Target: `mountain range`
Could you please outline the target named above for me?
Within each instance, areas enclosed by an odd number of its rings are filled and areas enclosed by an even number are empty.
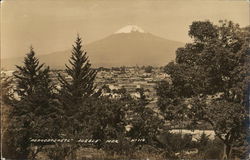
[[[165,39],[146,32],[138,26],[132,25],[128,25],[115,32],[109,36],[102,39],[83,46],[89,58],[91,64],[95,67],[106,67],[129,66],[133,66],[137,65],[140,66],[145,65],[162,66],[175,59],[175,52],[177,48],[184,46],[181,42]],[[44,63],[52,68],[63,69],[68,61],[71,54],[70,48],[69,50],[54,52],[49,54],[43,55],[38,55],[40,62]],[[15,68],[15,65],[22,65],[23,57],[18,57],[16,58],[2,59],[2,68],[10,70]]]

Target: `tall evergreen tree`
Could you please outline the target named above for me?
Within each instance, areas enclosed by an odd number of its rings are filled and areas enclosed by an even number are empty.
[[[40,80],[49,70],[49,68],[44,69],[43,71],[41,70],[44,65],[45,64],[39,64],[39,60],[35,57],[35,53],[32,47],[30,49],[30,53],[27,54],[27,57],[24,58],[24,66],[16,66],[18,70],[19,71],[15,74],[13,75],[16,77],[17,81],[18,95],[19,95],[22,100],[31,96],[38,91],[38,83],[42,82]]]
[[[86,57],[87,52],[82,49],[82,41],[78,34],[75,43],[73,46],[72,53],[69,62],[71,64],[70,68],[67,64],[65,70],[68,79],[60,74],[58,75],[58,79],[61,84],[61,89],[59,89],[59,94],[58,98],[61,103],[63,107],[63,113],[64,111],[63,118],[67,119],[66,124],[61,125],[68,126],[67,122],[75,121],[71,125],[71,127],[67,127],[63,132],[67,129],[66,133],[71,134],[68,136],[75,136],[82,131],[82,124],[83,126],[85,116],[87,103],[89,99],[95,95],[94,91],[95,87],[94,86],[94,82],[96,75],[96,70],[92,69],[87,56]]]
[[[75,140],[79,139],[81,135],[87,137],[90,133],[85,131],[91,126],[86,125],[86,117],[88,108],[93,106],[88,103],[98,94],[94,92],[95,89],[94,82],[96,75],[96,70],[92,69],[87,56],[87,52],[83,50],[82,45],[82,41],[78,34],[75,43],[75,45],[73,45],[72,54],[69,61],[70,65],[66,65],[65,71],[67,75],[67,78],[60,74],[58,75],[58,79],[61,85],[58,95],[58,99],[61,104],[63,108],[62,123],[61,131],[66,137],[70,137]],[[74,159],[74,155],[76,150],[79,146],[79,142],[73,141],[69,147],[62,146],[63,150],[67,149],[67,156],[71,156],[71,159]]]
[[[87,52],[82,49],[82,41],[78,34],[75,43],[73,46],[72,54],[68,63],[72,64],[70,68],[67,64],[65,72],[66,72],[70,78],[70,80],[66,80],[66,78],[59,74],[59,81],[61,82],[62,88],[60,91],[60,93],[63,98],[61,101],[66,104],[68,103],[72,104],[76,104],[83,101],[86,98],[91,96],[94,92],[95,87],[94,86],[94,80],[96,76],[96,71],[93,69],[91,69],[91,64],[90,64],[87,56]]]
[[[56,112],[55,107],[52,100],[52,89],[51,80],[49,77],[49,67],[43,68],[44,64],[39,64],[39,60],[35,56],[35,52],[31,46],[30,51],[24,59],[24,66],[16,66],[18,70],[14,75],[17,84],[16,88],[16,92],[18,96],[18,99],[14,99],[12,103],[13,109],[12,107],[11,114],[12,118],[9,130],[11,135],[13,136],[12,143],[14,143],[16,148],[17,153],[16,157],[10,157],[13,158],[20,158],[25,159],[30,158],[34,158],[38,151],[33,152],[32,145],[30,139],[33,138],[44,138],[51,134],[53,123],[52,119],[56,117],[54,113]],[[43,147],[37,147],[40,149]]]
[[[16,91],[20,99],[19,102],[25,102],[30,103],[35,105],[30,105],[30,109],[32,110],[27,110],[27,112],[34,111],[36,110],[38,114],[41,113],[45,113],[40,111],[45,111],[45,107],[46,107],[50,106],[48,104],[53,94],[52,91],[53,88],[49,74],[50,70],[49,67],[47,67],[43,69],[44,65],[45,64],[39,64],[39,59],[35,57],[35,53],[32,47],[30,49],[30,53],[27,54],[27,57],[24,58],[24,66],[16,66],[18,70],[14,75],[16,79],[17,83],[17,87]],[[40,108],[36,106],[37,105],[42,106],[40,105],[44,104],[44,108]],[[19,107],[19,109],[23,110],[23,107]]]

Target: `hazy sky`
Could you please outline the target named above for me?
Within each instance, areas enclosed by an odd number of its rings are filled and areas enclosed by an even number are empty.
[[[30,48],[28,47],[32,44],[37,54],[47,54],[52,52],[70,49],[75,39],[77,32],[81,35],[85,44],[105,37],[111,34],[126,25],[131,24],[137,25],[146,31],[164,38],[184,42],[190,41],[187,34],[189,25],[196,20],[209,20],[216,23],[221,19],[227,19],[239,23],[241,27],[249,25],[249,2],[246,0],[4,0],[1,4],[1,57],[3,58],[24,56]]]

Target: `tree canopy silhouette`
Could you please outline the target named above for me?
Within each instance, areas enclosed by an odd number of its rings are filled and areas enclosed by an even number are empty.
[[[190,27],[189,34],[193,39],[193,43],[189,43],[176,51],[176,62],[169,63],[165,68],[165,72],[171,76],[171,83],[163,82],[159,83],[157,89],[157,93],[159,97],[158,105],[161,111],[165,114],[165,118],[171,121],[180,120],[190,122],[190,127],[195,128],[197,122],[204,121],[210,124],[218,137],[225,143],[224,158],[230,159],[233,146],[237,145],[238,141],[245,137],[245,122],[246,116],[244,91],[246,87],[246,75],[248,67],[246,62],[249,41],[247,39],[247,32],[249,36],[249,31],[244,30],[237,25],[230,21],[220,21],[219,25],[215,25],[208,21],[194,21]]]

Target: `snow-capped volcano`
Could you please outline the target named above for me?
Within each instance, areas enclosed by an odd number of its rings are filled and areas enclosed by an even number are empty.
[[[145,33],[145,31],[141,28],[135,25],[128,25],[124,27],[115,32],[115,34],[124,33],[129,33],[136,32]]]
[[[104,38],[85,45],[84,49],[85,48],[89,57],[91,64],[95,67],[108,67],[131,66],[141,66],[145,65],[162,66],[175,59],[175,52],[177,48],[185,46],[183,43],[174,41],[159,37],[145,31],[139,27],[135,25],[128,25],[113,33],[117,34],[112,34]],[[52,68],[60,69],[64,68],[65,64],[68,64],[68,60],[71,55],[71,50],[70,45],[68,50],[60,51],[44,55],[39,56],[39,60]],[[23,57],[13,58],[2,60],[1,66],[7,69],[15,69],[15,65],[22,65]]]

